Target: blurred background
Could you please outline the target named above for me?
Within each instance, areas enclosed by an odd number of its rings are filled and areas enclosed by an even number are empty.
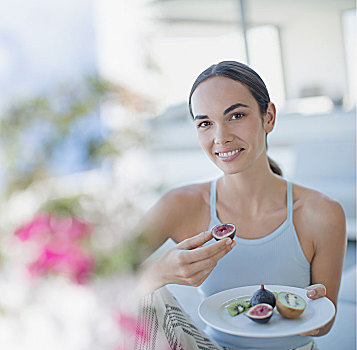
[[[190,182],[206,181],[221,174],[200,149],[187,108],[187,97],[195,77],[208,66],[221,60],[237,60],[248,64],[262,76],[278,111],[276,128],[269,137],[269,154],[282,168],[287,179],[321,191],[342,203],[347,219],[348,243],[336,324],[329,334],[318,339],[320,349],[354,349],[356,344],[356,8],[353,0],[91,0],[27,0],[0,0],[0,217],[0,347],[6,349],[131,349],[130,336],[136,336],[134,313],[126,299],[135,285],[133,274],[141,257],[151,253],[149,245],[139,241],[132,231],[142,214],[168,189]],[[182,303],[192,303],[195,298],[193,288],[171,288]],[[190,315],[199,323],[198,315]]]

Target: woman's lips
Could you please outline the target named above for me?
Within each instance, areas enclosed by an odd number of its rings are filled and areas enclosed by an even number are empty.
[[[244,148],[239,148],[237,149],[228,151],[215,152],[215,155],[221,160],[227,162],[232,160],[238,157],[244,150]]]

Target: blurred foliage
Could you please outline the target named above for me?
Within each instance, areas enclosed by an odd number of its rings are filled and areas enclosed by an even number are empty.
[[[136,272],[145,258],[151,253],[150,248],[150,244],[140,235],[136,235],[132,237],[127,237],[127,240],[122,244],[113,247],[109,250],[104,252],[99,251],[95,253],[96,261],[95,274],[101,276],[106,276],[115,274],[119,272]]]
[[[75,84],[67,84],[54,89],[48,93],[31,98],[15,101],[2,111],[0,118],[0,146],[4,175],[3,194],[6,198],[14,192],[24,190],[36,181],[58,175],[55,170],[61,167],[58,162],[65,163],[70,157],[74,147],[70,148],[76,142],[80,143],[80,152],[87,169],[100,166],[103,161],[119,156],[122,149],[127,149],[134,144],[145,142],[142,134],[131,127],[123,127],[115,131],[104,128],[99,118],[100,106],[104,103],[110,102],[121,106],[135,113],[139,114],[149,109],[149,101],[123,87],[101,79],[97,77],[90,76]]]
[[[109,218],[105,212],[100,210],[100,205],[84,209],[80,204],[84,200],[91,202],[97,201],[99,199],[84,195],[78,195],[76,196],[52,199],[45,202],[39,211],[51,214],[57,217],[65,217],[82,218],[92,226],[92,232],[90,237],[81,241],[81,245],[95,257],[95,270],[93,271],[95,275],[104,277],[126,272],[131,272],[135,273],[144,259],[148,257],[152,252],[150,242],[143,236],[136,232],[136,230],[127,223],[130,221],[129,213],[135,216],[135,207],[127,201],[122,199],[117,208],[124,206],[127,212],[123,213],[119,208],[117,218]],[[109,246],[101,247],[96,242],[97,238],[108,239],[113,243]],[[112,229],[110,229],[110,224],[112,220]],[[120,235],[118,231],[126,233]]]
[[[1,176],[2,184],[0,201],[4,208],[14,195],[22,194],[29,189],[36,189],[30,193],[40,201],[33,219],[19,217],[17,222],[7,226],[10,231],[27,224],[30,230],[38,214],[50,215],[56,218],[78,218],[92,227],[90,236],[82,240],[78,248],[92,255],[95,261],[94,274],[99,275],[109,275],[124,271],[135,271],[143,259],[150,253],[150,249],[140,236],[134,234],[130,223],[137,214],[132,192],[122,189],[120,193],[113,194],[113,183],[108,182],[96,192],[91,189],[87,193],[82,190],[62,194],[52,188],[54,182],[63,175],[81,172],[81,176],[86,177],[86,170],[90,170],[111,164],[133,148],[144,145],[147,137],[141,128],[143,123],[135,119],[150,112],[151,106],[150,101],[122,86],[94,77],[87,77],[78,83],[66,84],[55,88],[42,95],[15,101],[2,111],[0,117],[0,155],[3,165]],[[111,117],[119,119],[118,127],[107,126],[103,121],[100,114],[103,106],[114,107]],[[71,170],[71,162],[67,160],[75,151],[80,154],[81,166]],[[67,173],[61,173],[59,169],[66,168]],[[120,113],[116,115],[116,106]],[[41,197],[41,192],[47,194]],[[27,219],[27,223],[20,222]]]
[[[45,202],[40,209],[41,212],[45,212],[49,213],[54,214],[61,217],[69,217],[67,216],[76,217],[83,217],[83,210],[81,210],[78,204],[83,195],[76,195],[74,196],[67,197],[55,199],[51,199]]]

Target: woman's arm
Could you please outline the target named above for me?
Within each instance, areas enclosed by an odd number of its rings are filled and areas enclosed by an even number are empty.
[[[344,212],[340,204],[326,197],[321,197],[307,201],[303,211],[306,219],[305,224],[305,229],[309,229],[312,235],[313,253],[311,264],[311,281],[312,285],[308,287],[307,296],[312,299],[316,299],[323,296],[328,297],[334,304],[337,308],[337,301],[343,267],[347,241],[346,237],[345,218]],[[328,333],[334,323],[334,319],[321,328],[302,335],[307,335],[320,336]]]
[[[150,259],[143,264],[139,275],[141,292],[147,294],[167,284],[176,284],[198,286],[206,279],[219,260],[232,249],[235,244],[230,238],[202,247],[203,244],[212,239],[211,232],[202,232],[208,219],[205,204],[200,195],[191,186],[171,191],[162,198],[144,217],[141,224],[141,232],[146,242],[150,242],[151,250],[155,250],[169,238],[178,243],[175,247],[171,248],[158,258]]]
[[[143,266],[141,273],[140,284],[142,294],[148,294],[165,285],[170,284],[176,284],[193,286],[197,286],[201,285],[211,272],[216,265],[218,261],[230,251],[236,243],[229,238],[216,242],[208,246],[203,247],[201,246],[212,238],[210,230],[199,234],[191,238],[186,239],[167,251],[160,257],[147,262]]]

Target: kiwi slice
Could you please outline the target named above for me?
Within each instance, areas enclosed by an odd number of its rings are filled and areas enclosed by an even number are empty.
[[[278,295],[276,302],[276,305],[279,312],[283,317],[293,319],[298,317],[302,314],[306,307],[306,303],[304,299],[301,297],[295,294],[287,292],[279,292]]]
[[[239,300],[241,301],[236,301],[231,303],[226,307],[228,311],[231,316],[236,316],[243,312],[247,310],[251,307],[250,300]]]

